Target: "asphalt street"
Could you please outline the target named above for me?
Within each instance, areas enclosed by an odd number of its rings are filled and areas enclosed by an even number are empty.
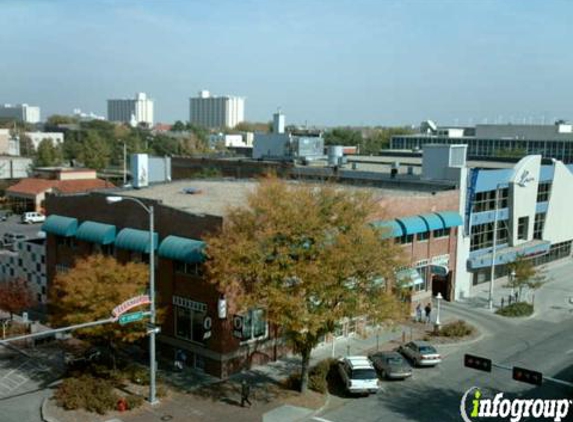
[[[462,395],[472,387],[478,387],[486,394],[504,393],[505,398],[573,398],[573,388],[547,381],[540,387],[514,381],[510,371],[493,367],[491,374],[463,367],[463,354],[468,353],[490,358],[494,363],[506,366],[518,366],[542,372],[546,376],[573,382],[573,306],[567,301],[573,294],[573,289],[568,280],[573,264],[568,264],[553,271],[554,280],[537,293],[538,310],[533,318],[517,320],[499,317],[483,309],[473,309],[464,304],[444,304],[444,313],[462,318],[475,324],[483,333],[483,338],[469,344],[438,347],[445,360],[436,368],[416,368],[412,378],[402,382],[383,382],[383,391],[366,398],[353,398],[334,401],[336,407],[311,420],[333,422],[414,421],[418,422],[461,421],[460,406]],[[573,408],[566,420],[573,420]]]

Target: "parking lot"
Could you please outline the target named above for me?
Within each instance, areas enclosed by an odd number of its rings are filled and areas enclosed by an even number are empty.
[[[41,229],[42,224],[25,224],[21,223],[21,215],[12,215],[5,221],[0,221],[0,239],[3,238],[5,233],[24,234],[28,238],[36,238],[40,237],[39,233]]]

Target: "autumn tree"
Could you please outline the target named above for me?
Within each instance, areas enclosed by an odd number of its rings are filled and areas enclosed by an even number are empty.
[[[109,318],[114,307],[132,297],[145,293],[148,280],[148,266],[141,263],[132,263],[122,264],[113,258],[100,255],[92,255],[85,259],[76,261],[76,265],[67,272],[57,274],[51,289],[51,323],[55,326],[66,326]],[[124,326],[117,324],[107,324],[79,330],[77,335],[91,340],[95,343],[102,343],[112,346],[118,341],[132,342],[145,336],[145,321]]]
[[[517,255],[516,260],[507,265],[509,272],[515,274],[508,278],[507,287],[518,290],[518,297],[521,301],[524,288],[535,290],[542,286],[545,282],[546,278],[542,271],[538,270],[534,265],[533,261],[521,255]]]
[[[323,336],[334,331],[336,324],[345,317],[367,316],[373,324],[402,317],[405,308],[397,299],[393,288],[394,270],[401,263],[401,251],[393,242],[384,239],[381,233],[366,223],[377,207],[367,191],[330,186],[289,183],[272,178],[263,181],[248,199],[247,206],[230,209],[221,231],[207,240],[209,258],[206,264],[209,277],[222,291],[236,295],[235,303],[242,307],[231,311],[243,312],[263,309],[267,322],[279,328],[285,339],[301,357],[301,392],[307,390],[310,353]]]
[[[60,145],[54,144],[52,139],[47,138],[42,140],[39,144],[35,155],[34,164],[37,167],[47,167],[56,166],[61,164],[63,159],[62,149]]]
[[[10,316],[10,319],[13,319],[13,314],[17,314],[32,306],[34,303],[27,281],[20,278],[3,282],[0,282],[0,309],[9,312]]]

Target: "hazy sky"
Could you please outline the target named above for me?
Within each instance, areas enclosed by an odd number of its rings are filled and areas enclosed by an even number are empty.
[[[54,113],[70,114],[73,108],[105,114],[107,98],[126,98],[141,90],[155,99],[156,121],[188,119],[188,98],[203,88],[217,94],[246,96],[246,119],[266,122],[279,105],[290,122],[322,125],[407,124],[430,118],[444,124],[505,120],[573,118],[572,85],[573,57],[571,53],[573,2],[562,0],[499,0],[430,0],[408,1],[378,0],[281,0],[178,1],[172,0],[0,0],[2,23],[0,27],[0,103],[27,103],[41,106],[43,118]]]

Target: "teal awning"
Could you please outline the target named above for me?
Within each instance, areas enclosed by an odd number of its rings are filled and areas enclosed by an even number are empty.
[[[116,248],[129,250],[137,252],[150,253],[150,244],[149,231],[140,230],[128,228],[124,228],[118,233],[115,242],[115,246]],[[153,246],[154,250],[157,249],[158,241],[158,236],[156,232],[153,233]]]
[[[79,227],[76,234],[76,238],[85,241],[105,245],[113,243],[116,238],[116,227],[113,225],[106,224],[90,221],[84,221]]]
[[[77,219],[73,218],[56,215],[49,215],[41,227],[41,231],[52,234],[64,237],[70,237],[75,235],[78,227],[78,223]]]
[[[438,212],[436,213],[442,220],[444,224],[444,228],[456,227],[459,226],[463,225],[463,220],[459,213],[458,213],[454,211],[444,211],[442,212]]]
[[[397,217],[397,221],[401,224],[404,234],[408,235],[420,233],[429,231],[426,224],[419,216],[410,216],[412,217],[398,218]]]
[[[389,220],[387,221],[376,221],[370,223],[372,227],[379,229],[384,231],[383,236],[384,238],[399,237],[403,236],[403,230],[400,224],[395,220]]]
[[[424,281],[417,269],[410,268],[410,269],[401,270],[396,273],[396,279],[401,283],[402,287],[412,287],[419,284],[423,284]]]
[[[429,230],[437,230],[445,228],[442,219],[437,215],[433,213],[431,214],[424,214],[419,216],[424,220],[427,225]]]
[[[170,259],[184,262],[193,263],[202,262],[204,259],[204,253],[205,243],[201,241],[171,235],[166,237],[160,244],[158,252],[159,256]]]

